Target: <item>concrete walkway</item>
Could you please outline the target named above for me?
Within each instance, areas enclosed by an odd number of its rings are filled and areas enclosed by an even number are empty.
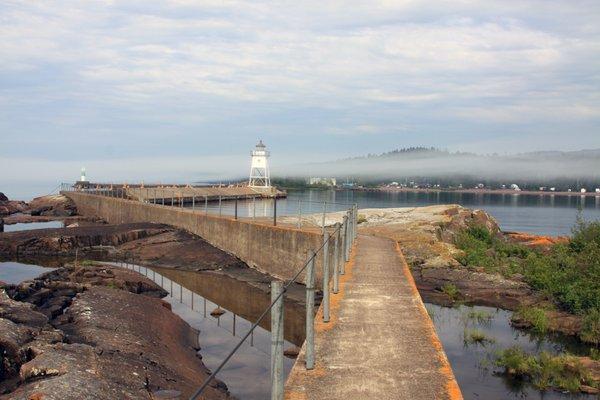
[[[409,270],[397,244],[389,239],[360,235],[354,248],[352,258],[341,281],[340,294],[332,295],[331,323],[322,323],[322,309],[318,311],[316,330],[316,368],[310,371],[305,370],[303,349],[286,382],[286,399],[368,399],[372,400],[393,399],[463,399],[441,345],[419,295]]]

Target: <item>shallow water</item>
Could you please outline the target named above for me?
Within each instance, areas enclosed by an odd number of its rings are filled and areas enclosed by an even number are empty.
[[[226,276],[219,276],[220,284],[214,283],[214,274],[208,273],[190,272],[159,268],[153,269],[141,267],[141,272],[172,294],[165,298],[171,305],[173,311],[199,332],[200,354],[204,363],[213,372],[249,330],[259,313],[264,310],[263,303],[268,302],[270,297],[258,288]],[[258,325],[253,333],[242,345],[216,377],[225,382],[233,395],[241,399],[265,399],[270,397],[270,352],[271,340],[270,331]],[[299,337],[300,332],[292,332],[289,328],[295,326],[287,320],[291,318],[297,320],[293,305],[286,304],[285,315],[286,338],[303,341],[303,337]],[[286,378],[295,361],[284,356],[284,373]],[[214,317],[209,314],[218,307],[227,312],[219,317]],[[224,294],[231,299],[225,303],[210,300],[223,299]],[[294,344],[286,340],[283,349],[293,348]],[[203,279],[211,284],[203,284]]]
[[[0,281],[11,284],[17,284],[23,281],[33,279],[44,273],[54,270],[54,268],[43,267],[39,265],[22,263],[18,262],[9,261],[5,262],[0,262]]]
[[[510,399],[543,399],[547,400],[560,399],[597,399],[591,395],[581,395],[565,394],[552,390],[541,392],[532,387],[514,380],[510,380],[494,372],[501,372],[493,365],[494,352],[516,345],[531,353],[546,351],[554,353],[566,351],[576,354],[587,355],[587,348],[570,338],[549,335],[538,337],[512,328],[509,323],[511,312],[489,307],[477,306],[472,307],[462,306],[451,308],[429,304],[425,304],[431,317],[465,399],[487,399],[491,400]],[[465,329],[478,329],[494,341],[486,345],[465,343]],[[468,317],[469,311],[480,311],[490,314],[490,319],[479,320]]]
[[[45,222],[20,223],[4,225],[4,232],[11,232],[29,230],[37,229],[56,228],[63,228],[64,226],[63,221],[49,221]]]

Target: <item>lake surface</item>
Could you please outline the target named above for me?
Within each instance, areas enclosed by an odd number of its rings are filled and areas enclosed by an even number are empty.
[[[10,284],[17,284],[23,281],[33,279],[44,273],[52,271],[54,268],[43,267],[39,265],[22,263],[18,262],[9,261],[5,262],[0,262],[0,281]]]
[[[509,323],[512,313],[494,308],[479,306],[470,307],[462,306],[451,308],[429,304],[425,304],[431,317],[465,399],[485,399],[489,400],[516,399],[550,400],[559,399],[597,399],[594,395],[565,394],[551,390],[541,392],[522,382],[508,379],[497,373],[502,371],[494,366],[494,355],[497,350],[504,349],[517,345],[527,352],[534,353],[545,351],[556,353],[566,351],[580,355],[587,355],[588,349],[569,338],[548,335],[539,337],[512,328]],[[485,333],[494,342],[486,344],[469,344],[465,342],[465,331],[476,329]],[[490,317],[479,320],[468,314],[473,311],[486,313]]]
[[[381,208],[425,206],[439,204],[458,204],[471,208],[485,210],[496,218],[503,230],[556,236],[570,234],[577,217],[578,209],[582,209],[584,218],[588,220],[600,220],[600,196],[548,196],[516,194],[470,193],[439,192],[435,193],[335,190],[289,190],[287,199],[277,199],[277,215],[297,215],[300,209],[302,214],[323,212],[323,202],[336,203],[327,205],[327,211],[337,211],[346,209],[348,204],[357,203],[360,208]],[[243,217],[264,217],[273,215],[273,200],[242,201],[238,202],[238,216]],[[234,202],[228,201],[222,204],[222,214],[232,215],[234,211]],[[218,213],[218,203],[209,203],[209,212]],[[203,208],[204,204],[199,204],[197,208]]]
[[[49,221],[45,222],[20,223],[12,224],[8,224],[4,225],[4,232],[13,232],[18,231],[38,229],[57,228],[63,228],[64,226],[63,221]]]

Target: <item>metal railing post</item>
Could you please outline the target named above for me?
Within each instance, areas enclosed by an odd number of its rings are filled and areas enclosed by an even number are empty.
[[[346,235],[347,217],[348,216],[344,215],[342,225],[340,229],[341,240],[340,241],[341,250],[339,255],[340,259],[339,261],[340,263],[340,274],[343,275],[345,274],[345,265],[346,243]]]
[[[274,197],[273,200],[273,226],[276,226],[277,224],[277,197]]]
[[[325,231],[323,235],[323,239],[324,243],[322,251],[323,251],[323,310],[323,322],[329,322],[330,318],[329,280],[329,234]]]
[[[256,197],[253,197],[253,213],[252,215],[253,221],[256,217]]]
[[[359,205],[355,204],[355,215],[354,226],[355,224],[354,231],[354,239],[356,239],[357,235],[358,216],[358,206]]]
[[[325,233],[325,229],[326,213],[326,202],[323,202],[323,208],[322,225],[322,232]]]
[[[339,292],[339,232],[340,224],[336,223],[335,227],[334,236],[334,244],[333,267],[333,293],[336,294]]]
[[[238,218],[238,196],[235,197],[234,214],[234,219],[237,220]]]
[[[271,281],[271,301],[275,303],[271,310],[271,398],[273,400],[283,400],[284,390],[283,352],[284,338],[284,309],[283,286],[281,281]]]
[[[315,361],[314,346],[314,326],[315,310],[314,312],[315,304],[315,262],[316,254],[312,251],[308,253],[310,257],[306,275],[306,339],[305,338],[306,348],[305,365],[307,370],[310,370],[314,368]]]
[[[301,200],[298,200],[298,215],[297,228],[300,229],[302,225],[301,219],[302,215],[301,204]]]
[[[208,197],[206,194],[205,199],[204,205],[205,211],[205,215],[209,214],[208,213]]]
[[[193,195],[192,198],[192,209],[194,212],[195,208],[195,195]]]
[[[222,197],[220,194],[219,199],[219,216],[222,216]]]
[[[346,216],[346,236],[345,251],[344,258],[345,262],[349,262],[349,257],[351,241],[351,227],[350,229],[351,222],[350,213],[348,212]]]

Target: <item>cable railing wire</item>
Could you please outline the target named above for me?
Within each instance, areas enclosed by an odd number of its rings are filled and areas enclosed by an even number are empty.
[[[300,270],[298,270],[291,280],[284,285],[282,290],[262,313],[253,325],[221,363],[203,383],[201,387],[190,397],[190,400],[195,400],[205,389],[242,345],[250,335],[258,326],[262,320],[285,293],[289,287],[300,275],[315,258],[325,245],[334,235],[330,235],[317,250],[313,252],[312,256],[307,260]],[[334,232],[333,234],[337,234],[337,232],[341,230],[341,224]]]

